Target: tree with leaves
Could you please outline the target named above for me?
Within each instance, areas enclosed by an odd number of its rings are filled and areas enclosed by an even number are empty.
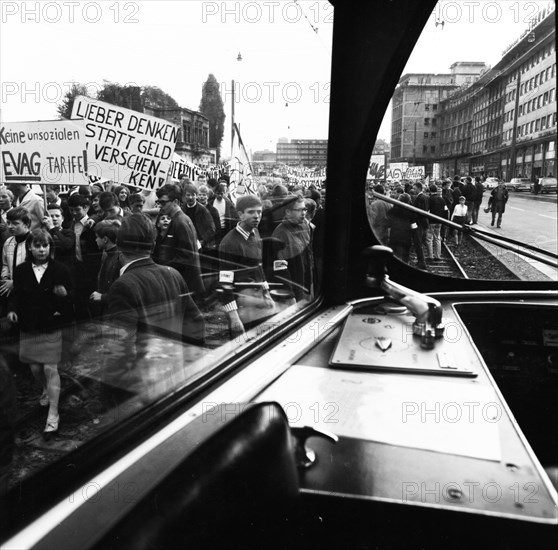
[[[85,96],[89,96],[87,88],[85,85],[77,83],[73,83],[71,88],[66,93],[61,103],[57,107],[57,111],[60,118],[66,119],[70,119],[72,111],[75,98],[80,95]]]
[[[177,102],[168,94],[156,86],[146,86],[140,87],[136,85],[128,85],[124,86],[120,84],[107,81],[104,81],[102,87],[97,93],[95,99],[109,103],[118,106],[134,110],[138,112],[143,112],[145,106],[153,108],[171,109],[180,108]],[[72,88],[66,93],[62,102],[57,108],[59,115],[63,118],[70,118],[75,97],[79,95],[89,96],[86,86],[81,84],[73,84]]]
[[[217,152],[217,162],[219,162],[221,144],[224,132],[224,126],[225,116],[223,102],[221,96],[218,82],[213,74],[209,74],[207,79],[202,88],[202,96],[199,108],[199,111],[209,119],[209,144],[210,148],[215,148]]]

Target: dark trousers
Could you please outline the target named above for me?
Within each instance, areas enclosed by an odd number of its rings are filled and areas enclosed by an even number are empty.
[[[418,226],[413,232],[413,242],[418,263],[419,267],[425,266],[425,259],[423,245],[423,241],[425,232],[425,228]]]

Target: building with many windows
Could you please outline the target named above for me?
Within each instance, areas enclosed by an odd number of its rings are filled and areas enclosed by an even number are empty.
[[[327,158],[327,140],[307,139],[292,139],[289,141],[280,140],[277,144],[277,151],[276,160],[277,164],[285,164],[293,166],[302,166],[310,168],[316,167],[320,168],[326,166]]]
[[[438,115],[440,103],[449,96],[451,92],[462,86],[466,87],[478,79],[480,74],[487,69],[483,62],[457,62],[450,66],[450,74],[421,74],[409,73],[402,76],[392,98],[391,157],[391,162],[406,162],[417,165],[432,164],[433,160],[439,155],[439,136]]]
[[[526,177],[533,181],[542,176],[556,176],[556,61],[554,8],[551,6],[541,12],[526,31],[504,52],[501,60],[471,85],[454,91],[440,103],[437,118],[440,137],[438,161],[442,176],[464,175],[495,176],[508,181],[514,177]]]
[[[179,126],[178,140],[175,148],[175,152],[187,161],[195,163],[203,167],[216,163],[216,150],[209,147],[209,119],[201,113],[184,108],[168,109],[152,108],[146,107],[144,113],[164,119]]]

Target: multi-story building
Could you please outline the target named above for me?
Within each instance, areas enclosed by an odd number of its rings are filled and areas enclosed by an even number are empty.
[[[540,176],[556,176],[556,62],[554,8],[550,6],[531,22],[529,28],[504,52],[501,60],[470,86],[454,91],[448,98],[441,102],[439,111],[440,147],[439,161],[443,177],[464,174],[501,177],[507,181],[514,177],[527,177],[533,181]]]
[[[316,167],[321,168],[326,166],[327,158],[327,140],[307,139],[293,139],[288,142],[281,140],[277,143],[277,151],[276,162],[279,164],[285,164],[293,166],[302,166],[310,168]]]
[[[152,108],[146,107],[144,110],[146,114],[161,118],[173,123],[179,127],[178,140],[175,148],[175,152],[187,161],[195,163],[202,167],[206,167],[211,164],[215,164],[216,160],[216,150],[209,147],[209,119],[201,113],[184,108],[168,109]]]
[[[396,162],[406,162],[416,165],[430,165],[439,155],[439,142],[438,113],[440,103],[449,96],[450,92],[462,86],[467,86],[476,81],[481,73],[487,68],[484,62],[457,62],[450,66],[450,74],[423,74],[409,73],[402,76],[392,98],[391,161]]]

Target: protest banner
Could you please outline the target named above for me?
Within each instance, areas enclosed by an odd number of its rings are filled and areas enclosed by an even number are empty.
[[[88,158],[83,124],[79,121],[61,120],[54,121],[8,122],[0,124],[0,178],[2,183],[18,182],[36,184],[87,185]]]
[[[91,173],[108,178],[116,182],[147,190],[155,190],[166,182],[179,130],[177,126],[165,120],[82,96],[77,96],[73,104],[72,118],[83,119],[88,149],[89,168]]]
[[[405,179],[412,180],[414,180],[423,179],[425,175],[425,167],[423,166],[412,166],[407,168],[407,170],[405,174]]]
[[[380,179],[385,180],[386,174],[386,163],[385,161],[386,157],[384,153],[380,155],[372,155],[369,166],[369,174],[373,179],[380,180]]]
[[[242,140],[238,126],[234,123],[233,128],[233,138],[231,158],[229,169],[230,182],[229,189],[229,194],[235,203],[239,196],[246,194],[257,194],[257,187],[253,178],[250,159]]]
[[[405,176],[408,166],[408,162],[402,162],[398,163],[390,163],[387,173],[387,180],[397,180],[399,181],[405,178]]]

